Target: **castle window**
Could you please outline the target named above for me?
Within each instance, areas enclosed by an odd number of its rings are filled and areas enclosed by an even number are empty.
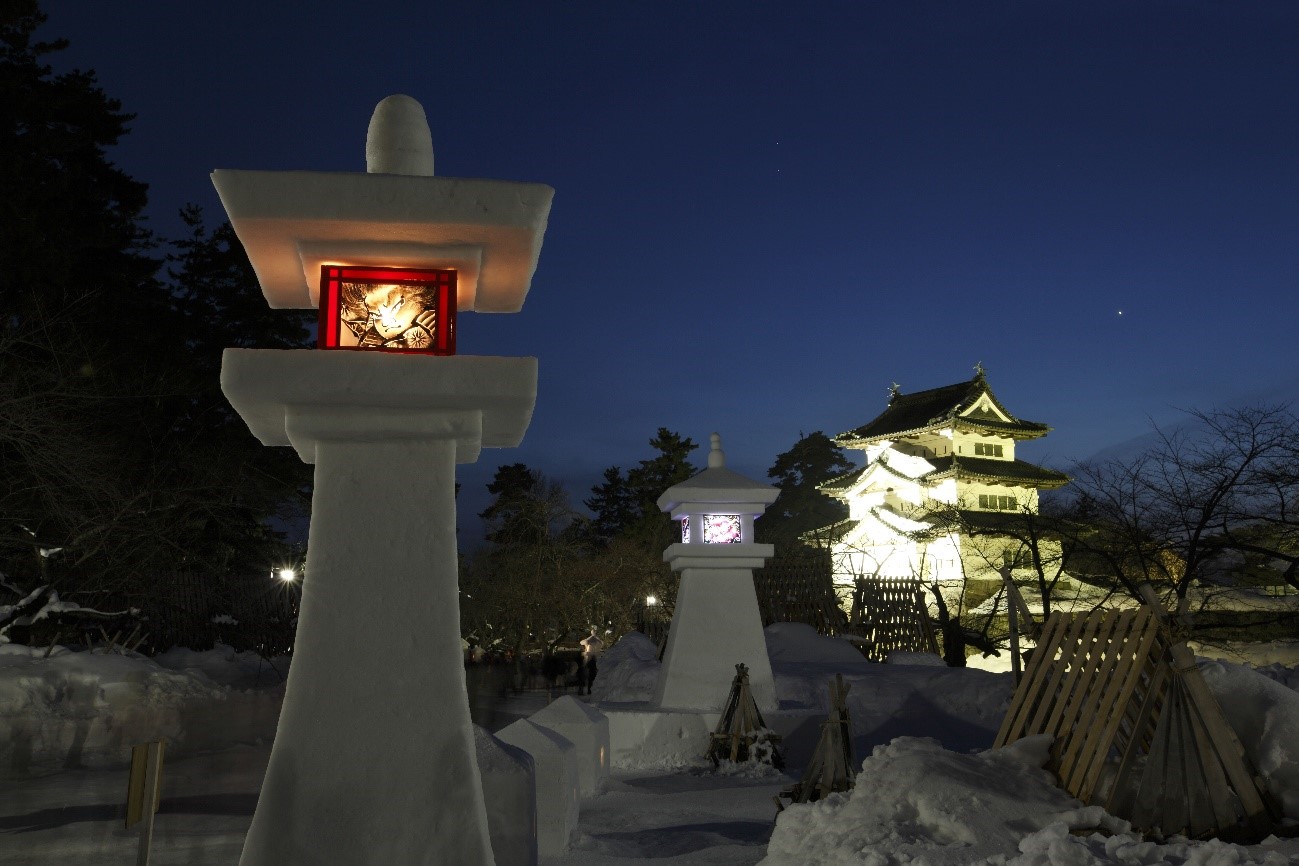
[[[1015,496],[981,494],[978,497],[979,508],[986,510],[1017,510],[1017,502]]]
[[[1004,457],[1003,446],[999,444],[995,444],[975,443],[975,452],[976,456],[983,456]]]

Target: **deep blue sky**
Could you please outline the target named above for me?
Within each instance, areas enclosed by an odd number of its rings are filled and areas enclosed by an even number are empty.
[[[1057,428],[1023,456],[1061,467],[1189,409],[1260,397],[1299,395],[1299,2],[725,2],[481,2],[406,4],[206,0],[122,3],[49,2],[45,35],[72,39],[56,66],[95,68],[106,91],[139,116],[113,158],[151,188],[153,226],[166,234],[187,201],[222,215],[207,175],[213,168],[363,171],[367,119],[379,98],[402,91],[422,101],[432,124],[438,174],[544,182],[557,190],[539,268],[521,314],[461,317],[461,353],[539,356],[542,371],[535,417],[523,446],[462,468],[462,511],[482,510],[480,489],[500,463],[523,461],[564,481],[580,501],[605,466],[645,459],[653,430],[664,425],[703,442],[720,430],[733,467],[757,478],[804,431],[843,432],[881,412],[891,381],[909,392],[965,379],[978,361],[1011,411]]]

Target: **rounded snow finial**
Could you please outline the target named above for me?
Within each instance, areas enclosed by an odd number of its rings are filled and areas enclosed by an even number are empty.
[[[708,458],[708,468],[723,468],[725,465],[725,455],[721,447],[721,438],[719,433],[713,432],[710,437],[711,449]]]
[[[434,173],[434,158],[430,131],[424,110],[418,101],[409,96],[398,94],[387,97],[377,104],[369,124],[366,143],[366,156],[367,172],[431,177]]]

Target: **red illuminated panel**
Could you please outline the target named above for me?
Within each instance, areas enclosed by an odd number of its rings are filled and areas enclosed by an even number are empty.
[[[345,349],[445,355],[455,355],[456,270],[322,266],[317,347],[324,349]]]

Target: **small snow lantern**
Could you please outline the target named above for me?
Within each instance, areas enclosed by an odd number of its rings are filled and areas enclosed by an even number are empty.
[[[456,270],[371,267],[350,267],[326,265],[321,268],[318,347],[324,349],[352,349],[440,355],[455,355],[455,329],[457,274]]]
[[[707,468],[691,478],[665,491],[658,501],[659,507],[681,522],[681,542],[685,544],[753,544],[754,518],[760,515],[779,493],[776,488],[753,481],[726,468],[719,433],[712,436]]]

